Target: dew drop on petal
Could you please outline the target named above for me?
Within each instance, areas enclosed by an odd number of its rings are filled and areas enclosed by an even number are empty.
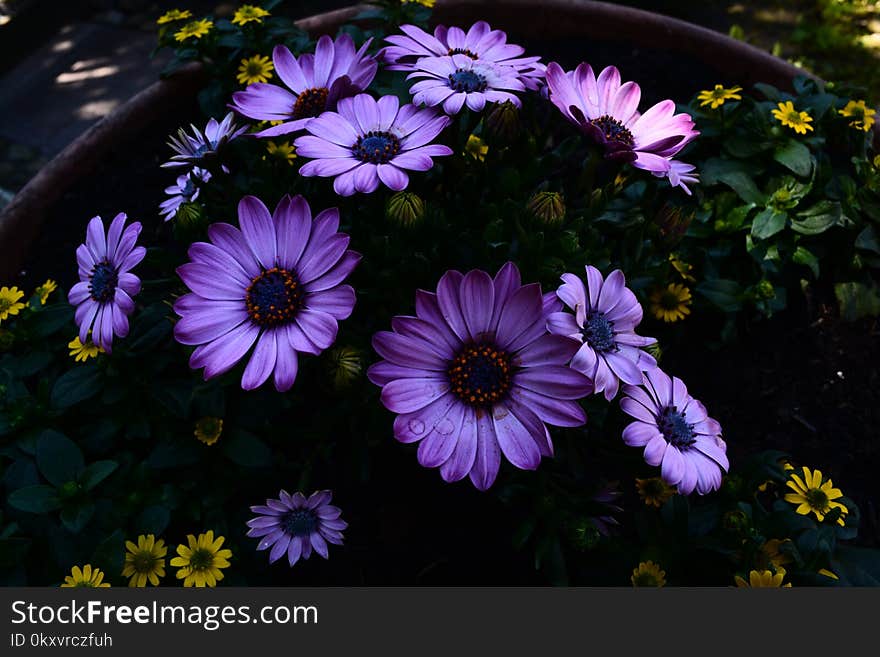
[[[421,421],[417,419],[411,419],[408,423],[408,427],[411,433],[415,435],[419,436],[423,434],[425,430],[425,424]]]

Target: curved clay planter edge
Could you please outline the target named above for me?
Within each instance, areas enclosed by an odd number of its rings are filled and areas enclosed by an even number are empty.
[[[760,80],[781,87],[788,87],[794,77],[805,73],[791,64],[750,45],[705,28],[680,20],[629,7],[586,0],[499,0],[488,3],[477,0],[438,0],[434,14],[436,22],[463,24],[485,18],[525,36],[587,37],[599,40],[630,40],[644,47],[664,49],[706,59],[739,83],[748,85]],[[18,270],[24,260],[28,246],[36,235],[48,209],[73,183],[83,176],[123,137],[147,126],[155,115],[155,108],[194,92],[203,84],[204,72],[199,64],[191,64],[167,79],[159,80],[133,97],[80,135],[33,177],[0,213],[0,280],[9,280]],[[364,9],[362,4],[305,18],[296,23],[311,34],[330,33]]]

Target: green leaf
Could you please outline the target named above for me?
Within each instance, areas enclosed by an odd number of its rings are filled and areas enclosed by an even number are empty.
[[[45,430],[37,439],[35,455],[37,465],[40,472],[54,487],[59,488],[68,482],[76,480],[84,465],[83,455],[79,447],[71,440],[65,436],[53,430]]]
[[[809,235],[814,235],[822,233],[839,222],[841,215],[841,205],[837,202],[823,200],[808,209],[796,214],[802,219],[792,220],[792,229],[799,233]]]
[[[167,527],[170,519],[170,515],[169,511],[166,507],[159,505],[153,505],[144,509],[139,516],[135,524],[136,531],[146,534],[152,533],[156,536],[160,535]]]
[[[757,239],[765,239],[783,230],[788,218],[788,214],[780,213],[772,208],[766,208],[759,213],[755,217],[752,224],[751,235]]]
[[[247,467],[264,467],[272,464],[272,453],[269,447],[252,434],[241,430],[233,430],[223,441],[223,452],[231,460],[239,465]]]
[[[22,378],[30,376],[44,369],[51,360],[51,353],[39,351],[31,353],[14,360],[13,367],[15,375]]]
[[[102,460],[89,464],[83,471],[79,479],[79,483],[87,490],[91,490],[105,479],[117,469],[118,465],[117,461],[107,460]]]
[[[717,158],[712,158],[705,163],[700,172],[703,186],[709,186],[719,183],[725,184],[735,191],[744,202],[763,205],[767,197],[759,190],[754,181],[742,164],[736,161]]]
[[[51,335],[72,322],[74,315],[73,307],[66,303],[61,303],[45,307],[35,314],[33,320],[33,331],[37,337],[47,337]]]
[[[51,393],[51,402],[53,407],[60,409],[67,408],[92,397],[100,391],[103,383],[103,376],[101,371],[95,364],[85,364],[74,367],[56,380]]]
[[[106,573],[120,573],[123,567],[125,552],[125,536],[122,530],[118,529],[102,541],[97,547],[90,560],[91,564],[99,567]]]
[[[880,315],[880,300],[876,288],[857,282],[846,282],[835,284],[835,294],[839,303],[841,315],[846,321],[855,321],[863,317]]]
[[[696,290],[725,312],[737,312],[742,306],[742,288],[736,281],[724,279],[716,279],[712,280],[707,280],[698,285]]]
[[[775,150],[773,156],[775,160],[799,176],[806,177],[810,175],[814,166],[814,159],[806,145],[794,139],[789,139],[786,143]]]
[[[33,513],[46,513],[57,509],[61,506],[54,487],[43,485],[36,485],[21,488],[12,492],[8,497],[8,501],[11,506],[20,510]]]
[[[63,524],[71,533],[79,533],[86,525],[92,517],[94,513],[95,507],[91,501],[85,500],[70,506],[66,506],[61,512],[60,517]]]
[[[815,278],[819,278],[820,271],[818,258],[811,252],[807,249],[801,246],[797,246],[791,259],[797,264],[808,266],[811,270]]]
[[[859,249],[871,251],[880,254],[880,241],[873,225],[867,225],[859,234],[855,241],[855,247]]]

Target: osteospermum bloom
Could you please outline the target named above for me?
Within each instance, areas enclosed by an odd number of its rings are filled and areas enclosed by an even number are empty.
[[[295,565],[299,559],[309,559],[313,551],[327,559],[329,555],[328,544],[343,545],[342,531],[349,525],[340,518],[342,510],[330,504],[333,494],[328,490],[315,492],[307,498],[300,491],[291,495],[282,489],[278,499],[267,499],[266,505],[251,506],[251,511],[259,515],[247,522],[248,536],[261,538],[256,550],[270,549],[269,560],[271,564],[286,555],[289,566]]]
[[[577,275],[567,273],[560,276],[564,282],[557,290],[557,296],[574,314],[563,311],[549,315],[547,326],[551,333],[572,338],[581,344],[571,363],[571,367],[587,376],[593,382],[594,392],[603,392],[609,402],[617,393],[621,382],[636,385],[642,383],[642,371],[657,367],[656,360],[641,348],[656,342],[654,338],[638,336],[633,332],[642,319],[642,308],[635,296],[625,285],[625,279],[621,270],[614,270],[606,280],[594,266],[586,265],[587,287]]]
[[[432,157],[450,155],[453,151],[448,146],[430,143],[450,122],[449,117],[441,116],[431,109],[418,109],[409,103],[401,107],[396,96],[384,96],[377,101],[367,94],[339,100],[337,112],[328,111],[305,126],[309,134],[297,138],[294,143],[298,155],[314,159],[302,166],[298,172],[304,176],[335,177],[333,187],[340,196],[350,196],[356,192],[373,193],[381,183],[395,191],[405,189],[410,181],[406,170],[426,171],[434,165]]]
[[[156,23],[160,25],[185,19],[192,17],[192,12],[188,10],[171,9],[157,19]]]
[[[75,359],[75,362],[83,362],[91,358],[97,357],[99,353],[106,353],[103,348],[93,343],[91,339],[87,339],[85,343],[81,342],[78,336],[68,343],[69,355]]]
[[[636,420],[625,427],[622,436],[626,445],[644,448],[644,461],[653,466],[660,466],[662,479],[671,486],[676,486],[680,494],[687,495],[695,490],[701,495],[720,488],[722,475],[729,467],[725,444],[721,437],[721,425],[709,416],[703,404],[691,396],[683,382],[676,377],[671,378],[658,368],[645,372],[643,386],[626,385],[623,389],[624,397],[620,403],[622,410]]]
[[[104,588],[111,587],[110,582],[104,582],[104,573],[98,568],[93,568],[89,563],[80,568],[79,566],[73,566],[71,570],[71,575],[65,576],[64,582],[59,586],[63,588]]]
[[[270,12],[260,6],[245,4],[239,7],[235,12],[231,22],[238,25],[244,25],[251,22],[261,23],[263,18],[270,15]]]
[[[620,73],[616,67],[608,66],[596,78],[590,65],[582,63],[572,72],[565,72],[556,62],[548,64],[546,75],[551,101],[569,121],[573,123],[605,150],[606,156],[627,161],[637,168],[664,175],[669,171],[671,158],[698,135],[692,117],[686,113],[675,114],[675,103],[671,100],[663,100],[642,113],[637,110],[641,95],[640,86],[634,82],[621,83]]]
[[[183,167],[195,164],[202,164],[217,158],[222,150],[227,144],[247,131],[247,126],[237,126],[234,121],[234,114],[230,111],[220,123],[214,117],[209,120],[203,131],[191,124],[192,134],[187,134],[185,130],[181,128],[176,137],[171,137],[168,144],[175,153],[168,162],[161,165],[163,167]]]
[[[738,575],[735,576],[735,583],[738,588],[791,588],[793,584],[789,583],[783,584],[783,580],[786,574],[785,568],[776,568],[775,573],[770,570],[757,571],[752,569],[749,574],[749,581]]]
[[[122,575],[129,578],[129,587],[145,587],[148,582],[154,586],[159,586],[159,579],[165,576],[165,557],[168,551],[162,539],[156,540],[153,534],[138,536],[137,543],[125,541],[126,552]]]
[[[809,125],[813,120],[806,111],[797,111],[791,101],[779,102],[777,108],[773,109],[771,113],[783,126],[791,128],[798,134],[806,134],[807,131],[813,131],[813,126]]]
[[[692,302],[692,296],[690,291],[686,286],[676,283],[663,287],[655,288],[650,295],[650,306],[652,314],[658,319],[669,323],[681,320],[690,314],[690,306]]]
[[[48,300],[49,295],[57,289],[57,284],[53,279],[48,279],[45,283],[35,288],[34,294],[39,298],[41,305],[45,305]]]
[[[213,27],[214,23],[208,19],[200,19],[202,20],[193,21],[183,25],[179,31],[175,32],[174,36],[176,41],[182,42],[190,38],[199,39],[209,33]]]
[[[848,512],[848,508],[842,503],[834,501],[844,496],[841,490],[834,487],[830,479],[824,480],[820,470],[812,470],[804,465],[802,469],[802,477],[792,471],[785,485],[794,492],[786,493],[784,500],[797,506],[796,513],[803,515],[814,514],[819,522],[824,521],[825,516],[833,509],[837,509],[841,512],[836,521],[842,527],[845,523],[844,517]]]
[[[273,62],[266,55],[255,55],[249,58],[242,59],[238,71],[236,79],[241,84],[249,85],[256,83],[266,83],[272,76],[272,72],[274,68]]]
[[[415,71],[415,65],[421,58],[461,55],[490,64],[511,67],[527,89],[536,90],[543,79],[545,68],[538,56],[522,57],[525,50],[522,46],[507,43],[507,34],[500,30],[492,30],[489,24],[484,21],[478,21],[465,31],[458,27],[437,26],[432,35],[413,25],[401,25],[400,30],[404,33],[387,36],[384,40],[391,44],[380,51],[379,56],[387,65],[388,70]]]
[[[848,126],[867,132],[868,132],[875,121],[874,117],[876,110],[867,106],[864,100],[850,100],[843,109],[837,111],[839,114],[850,119]]]
[[[660,565],[650,561],[642,562],[632,572],[631,580],[633,587],[662,587],[666,584],[665,575],[665,571],[660,569]]]
[[[542,295],[539,284],[522,285],[517,267],[507,262],[494,278],[483,271],[447,271],[439,281],[436,294],[422,290],[416,292],[416,316],[397,316],[392,321],[392,330],[376,333],[371,344],[384,360],[368,368],[369,381],[382,387],[381,400],[385,408],[397,414],[393,426],[394,436],[403,443],[419,442],[418,461],[425,467],[438,467],[444,481],[457,481],[469,475],[475,487],[484,491],[495,481],[503,454],[516,468],[535,470],[543,456],[552,456],[553,448],[546,424],[571,427],[583,425],[587,417],[577,401],[593,391],[589,379],[567,366],[578,347],[576,340],[546,333],[546,315],[561,308],[554,294]]]
[[[735,86],[729,89],[720,84],[715,84],[712,90],[704,90],[699,92],[697,98],[700,102],[700,106],[710,105],[711,109],[716,109],[721,106],[728,100],[741,100],[741,95],[738,93],[742,91],[740,86]]]
[[[209,242],[195,242],[188,251],[191,261],[176,270],[191,292],[179,298],[173,308],[181,317],[174,329],[175,338],[183,344],[196,346],[189,361],[193,369],[203,368],[206,380],[232,369],[256,343],[240,382],[246,391],[261,386],[273,373],[276,390],[286,391],[294,384],[298,369],[298,352],[318,354],[335,342],[339,320],[346,319],[354,309],[355,295],[353,287],[343,284],[362,256],[348,249],[349,237],[338,232],[339,214],[336,208],[323,211],[313,219],[305,198],[284,196],[272,215],[259,199],[246,195],[237,206],[241,230],[223,222],[208,227]]]
[[[177,579],[184,579],[184,587],[215,587],[218,581],[222,580],[224,576],[222,569],[230,566],[229,559],[233,556],[230,549],[221,549],[226,537],[220,536],[215,540],[213,530],[204,533],[197,536],[187,535],[187,545],[178,545],[176,549],[178,555],[171,559],[170,565],[179,568],[176,574]]]
[[[0,290],[0,321],[4,321],[10,317],[16,315],[27,305],[19,300],[24,297],[24,292],[15,287],[11,287],[3,286]]]
[[[159,203],[160,215],[164,216],[165,222],[173,219],[182,205],[195,201],[198,197],[201,189],[200,185],[209,181],[212,176],[208,171],[199,167],[195,167],[190,171],[177,177],[175,184],[165,188],[165,193],[170,197]]]
[[[108,352],[112,350],[112,342],[114,335],[125,338],[130,330],[128,317],[134,309],[133,297],[140,291],[140,279],[130,271],[146,256],[146,248],[135,245],[142,228],[140,222],[134,222],[126,227],[126,213],[119,213],[112,222],[106,234],[100,215],[91,219],[87,228],[86,242],[78,247],[76,251],[80,281],[71,288],[68,295],[69,302],[76,306],[75,319],[79,327],[79,338],[81,343],[85,344],[91,332],[93,342]]]
[[[417,61],[407,79],[419,79],[410,89],[414,105],[425,105],[429,107],[441,106],[447,115],[457,115],[464,106],[475,112],[482,111],[487,103],[503,103],[508,101],[520,108],[521,102],[515,93],[526,89],[513,67],[501,66],[480,60],[475,60],[465,55],[456,54],[451,56],[425,57]]]
[[[639,495],[646,506],[652,506],[658,508],[662,507],[665,502],[675,494],[675,489],[667,484],[662,478],[658,477],[645,478],[647,479],[636,478],[636,487]]]
[[[273,51],[274,68],[285,88],[277,85],[260,83],[252,84],[245,90],[234,93],[231,108],[249,118],[264,121],[282,121],[282,123],[254,134],[259,137],[268,137],[300,131],[313,118],[328,110],[334,109],[339,99],[357,94],[367,88],[375,76],[378,65],[375,59],[365,53],[372,40],[368,39],[357,52],[350,36],[342,33],[334,42],[329,36],[322,36],[317,43],[315,54],[306,53],[296,59],[287,47],[278,44]]]

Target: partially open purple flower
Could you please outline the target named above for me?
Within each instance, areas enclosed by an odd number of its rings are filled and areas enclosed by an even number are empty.
[[[687,184],[699,184],[699,174],[693,173],[696,167],[686,163],[675,160],[669,160],[670,168],[665,175],[673,187],[679,186],[687,195],[693,195]],[[662,178],[664,174],[655,171],[654,175]]]
[[[135,245],[142,228],[140,221],[125,227],[127,217],[125,213],[120,213],[114,218],[106,234],[100,215],[91,219],[87,228],[86,242],[78,247],[76,252],[80,281],[73,286],[68,295],[69,302],[76,306],[75,319],[78,326],[80,343],[86,344],[91,331],[91,341],[110,353],[114,334],[122,338],[127,336],[129,329],[128,317],[134,309],[133,297],[140,292],[141,281],[131,270],[146,256],[146,248]]]
[[[721,437],[721,425],[709,416],[703,404],[689,395],[684,383],[679,378],[671,378],[658,368],[645,373],[643,383],[638,386],[625,385],[623,391],[626,396],[621,400],[621,409],[636,420],[623,429],[623,440],[629,446],[644,447],[644,458],[649,465],[661,467],[661,476],[667,484],[678,487],[679,493],[686,495],[696,489],[699,494],[705,494],[720,487],[722,470],[726,472],[729,467],[725,443]]]
[[[642,383],[642,371],[655,368],[657,364],[654,358],[639,348],[655,343],[655,339],[636,335],[634,330],[644,316],[641,306],[633,293],[626,287],[623,273],[616,269],[605,280],[595,267],[586,265],[587,288],[579,277],[569,272],[560,276],[565,283],[557,289],[557,296],[575,313],[560,312],[551,314],[548,319],[548,328],[552,334],[568,336],[582,343],[570,366],[592,379],[595,393],[602,391],[609,402],[618,393],[620,381],[635,385]]]
[[[372,39],[368,39],[356,53],[353,41],[349,35],[343,33],[334,40],[325,35],[318,40],[315,54],[304,54],[296,59],[287,47],[278,44],[273,51],[273,63],[278,76],[287,88],[268,83],[253,83],[243,91],[234,93],[231,108],[250,119],[285,122],[255,134],[259,137],[270,137],[299,131],[314,117],[335,108],[339,99],[360,93],[367,88],[375,76],[378,65],[374,58],[365,53]]]
[[[375,333],[372,346],[384,360],[371,366],[367,374],[371,382],[382,387],[381,400],[387,409],[398,414],[393,424],[394,436],[403,443],[420,442],[417,459],[425,467],[439,467],[444,481],[456,481],[468,476],[480,491],[489,488],[496,478],[502,454],[517,468],[535,470],[543,456],[552,456],[553,448],[545,423],[558,426],[581,426],[587,419],[577,400],[593,391],[589,379],[567,366],[578,345],[577,341],[546,333],[546,316],[561,307],[554,294],[542,295],[539,284],[522,285],[517,267],[508,262],[494,278],[484,271],[447,271],[439,282],[436,294],[421,290],[416,292],[416,316],[397,316],[392,321],[392,331]]]
[[[195,164],[204,164],[217,157],[222,149],[230,142],[248,130],[246,126],[237,126],[234,122],[234,115],[230,111],[219,124],[213,117],[207,122],[203,133],[195,125],[191,125],[192,135],[186,133],[185,129],[179,129],[177,137],[172,137],[168,144],[176,154],[168,161],[160,166],[165,167],[183,167]]]
[[[327,560],[329,555],[328,544],[343,545],[343,532],[349,525],[340,518],[341,510],[330,504],[333,494],[328,490],[315,492],[307,498],[300,491],[290,495],[282,489],[278,499],[267,499],[266,505],[251,506],[251,511],[259,515],[247,522],[248,536],[261,538],[256,550],[270,549],[269,560],[272,564],[285,555],[291,568],[300,559],[309,559],[313,550]]]
[[[191,171],[177,177],[175,185],[166,187],[164,191],[170,197],[160,203],[160,213],[167,222],[175,217],[180,206],[197,199],[200,192],[200,187],[198,183],[204,183],[209,181],[211,177],[210,172],[195,166]]]
[[[440,105],[448,115],[456,115],[465,105],[472,111],[482,111],[487,102],[500,103],[508,101],[520,108],[521,102],[514,92],[523,91],[525,87],[514,68],[472,59],[468,56],[456,54],[451,56],[421,58],[417,61],[407,79],[420,79],[410,89],[414,104],[432,107]]]
[[[545,67],[537,56],[521,57],[526,50],[520,46],[507,43],[507,34],[500,30],[492,30],[489,24],[484,21],[477,21],[466,32],[458,27],[437,26],[432,35],[413,25],[403,25],[399,28],[404,33],[386,37],[385,41],[391,44],[380,51],[379,56],[386,63],[389,70],[413,71],[417,61],[424,57],[439,57],[459,54],[487,63],[512,67],[527,89],[536,90],[544,77]]]
[[[350,196],[356,192],[371,193],[377,189],[380,182],[396,192],[408,187],[409,179],[406,170],[425,171],[433,166],[432,157],[451,155],[453,150],[447,146],[429,143],[450,123],[449,117],[441,116],[431,109],[418,109],[410,104],[400,107],[396,96],[384,96],[377,101],[367,93],[339,101],[338,112],[327,111],[306,126],[308,134],[295,139],[296,152],[300,157],[316,158],[301,167],[299,173],[304,176],[335,177],[333,188],[340,196]]]
[[[240,230],[224,222],[208,227],[209,242],[195,242],[188,251],[191,261],[176,270],[191,292],[179,298],[173,308],[181,317],[174,329],[175,338],[184,345],[197,345],[189,361],[193,369],[204,368],[205,379],[220,375],[235,366],[256,343],[240,382],[247,391],[262,385],[273,373],[276,390],[286,391],[294,384],[298,369],[298,351],[317,355],[335,342],[339,321],[348,318],[356,302],[353,287],[342,284],[362,256],[347,249],[349,237],[338,232],[339,214],[335,208],[323,211],[312,221],[310,208],[302,196],[283,198],[272,215],[259,199],[248,195],[238,203]]]
[[[692,117],[685,113],[675,114],[675,103],[670,100],[661,101],[642,114],[637,110],[641,94],[639,86],[634,82],[621,83],[620,72],[613,66],[606,67],[597,78],[588,64],[582,63],[572,72],[565,72],[556,62],[547,65],[546,76],[551,101],[569,121],[578,126],[597,143],[604,147],[607,156],[629,162],[634,166],[664,176],[670,169],[670,159],[699,134],[695,129]]]

